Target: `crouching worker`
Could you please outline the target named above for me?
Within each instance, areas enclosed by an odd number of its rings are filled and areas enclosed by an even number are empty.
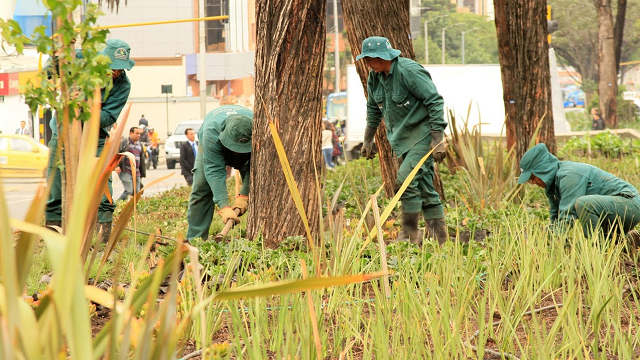
[[[546,195],[550,204],[550,220],[554,228],[570,225],[577,219],[581,221],[585,236],[589,236],[595,229],[601,229],[606,237],[617,229],[618,234],[628,234],[629,239],[634,241],[639,232],[631,230],[640,222],[640,197],[635,187],[611,174],[589,164],[566,161],[560,161],[552,154],[548,150],[545,144],[540,143],[526,152],[520,162],[521,174],[518,180],[519,185],[529,182],[545,189]]]
[[[236,224],[240,222],[239,217],[246,212],[248,203],[253,113],[251,110],[238,105],[227,105],[216,109],[207,114],[198,133],[199,143],[194,170],[192,191],[190,196],[187,217],[188,223],[187,240],[199,237],[206,241],[216,204],[220,209],[218,213],[222,218],[223,224],[232,219]],[[226,183],[227,176],[226,165],[239,170],[243,183],[240,194],[230,206]]]

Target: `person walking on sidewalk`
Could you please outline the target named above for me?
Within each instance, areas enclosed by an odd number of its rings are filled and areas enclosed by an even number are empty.
[[[138,127],[131,127],[127,141],[126,139],[125,151],[129,152],[135,156],[135,177],[136,183],[134,192],[134,186],[133,181],[134,177],[134,173],[128,157],[123,157],[118,167],[115,168],[115,171],[118,175],[123,185],[124,189],[118,200],[125,200],[130,196],[134,196],[141,188],[141,165],[143,164],[141,161],[143,148],[139,140],[143,130]]]
[[[193,181],[193,174],[192,172],[195,165],[195,157],[196,159],[198,145],[195,141],[195,131],[191,128],[187,128],[185,131],[185,135],[189,141],[183,142],[180,145],[180,158],[179,158],[181,169],[181,173],[184,177],[188,185],[192,187]]]

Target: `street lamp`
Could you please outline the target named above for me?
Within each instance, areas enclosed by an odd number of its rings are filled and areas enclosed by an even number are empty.
[[[480,28],[473,28],[466,31],[462,31],[461,33],[462,57],[462,64],[465,64],[465,33],[473,31],[478,29]]]
[[[446,17],[449,15],[440,15],[425,21],[424,26],[425,47],[425,58],[426,64],[429,64],[429,53],[428,38],[429,40],[428,31],[428,24],[429,22],[442,17]]]
[[[446,29],[454,27],[458,25],[465,24],[463,23],[457,23],[450,26],[442,28],[442,64],[445,64],[445,33]]]

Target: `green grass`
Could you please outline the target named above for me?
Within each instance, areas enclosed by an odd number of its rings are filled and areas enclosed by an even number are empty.
[[[268,359],[314,359],[318,358],[371,359],[410,359],[480,358],[494,352],[526,359],[570,359],[605,358],[634,359],[640,356],[640,321],[638,292],[634,290],[637,282],[637,262],[627,255],[624,246],[601,238],[586,238],[576,228],[558,236],[546,232],[548,213],[546,199],[541,189],[526,185],[520,204],[505,202],[478,215],[461,204],[459,192],[464,191],[462,172],[453,175],[441,167],[449,202],[446,207],[446,219],[450,232],[477,229],[487,229],[491,234],[484,242],[449,243],[441,247],[429,240],[420,247],[406,243],[393,243],[387,246],[387,260],[394,273],[390,278],[391,296],[385,296],[382,280],[302,293],[214,303],[205,310],[205,326],[196,318],[188,334],[198,348],[226,341],[225,350],[235,358]],[[300,260],[306,261],[309,276],[313,275],[315,264],[304,237],[289,237],[278,250],[265,249],[260,242],[237,238],[243,234],[244,221],[228,243],[193,241],[201,251],[200,258],[208,278],[224,277],[225,283],[219,286],[209,282],[204,288],[204,296],[211,294],[217,289],[303,278]],[[324,187],[325,196],[330,200],[346,176],[347,180],[339,198],[344,210],[345,226],[325,231],[325,259],[321,264],[323,274],[334,276],[380,271],[382,267],[377,242],[366,243],[362,238],[366,232],[356,226],[362,214],[361,200],[381,186],[377,163],[360,160],[329,174]],[[186,234],[187,187],[166,191],[162,196],[141,200],[138,210],[138,230],[149,233],[161,227],[165,236],[176,237]],[[633,156],[620,159],[571,159],[593,163],[639,187],[640,176]],[[125,264],[136,263],[147,236],[125,232],[130,239],[119,251]],[[49,267],[46,256],[38,254],[28,282],[29,291],[42,288],[36,281]],[[197,304],[194,287],[187,282],[181,285],[181,315]],[[311,296],[322,347],[322,355],[316,354],[310,314],[306,296]],[[158,255],[168,254],[174,246],[159,247]],[[211,234],[223,228],[216,216]],[[396,224],[385,228],[385,236],[392,235]],[[121,281],[128,282],[128,272],[123,271]],[[385,206],[388,200],[380,198],[380,207]],[[203,331],[207,342],[203,345],[200,338]],[[546,306],[553,306],[543,311],[535,310]],[[340,223],[340,214],[333,221]]]

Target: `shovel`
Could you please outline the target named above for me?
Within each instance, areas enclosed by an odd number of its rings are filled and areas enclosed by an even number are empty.
[[[231,220],[228,220],[224,227],[222,231],[215,236],[214,240],[216,241],[220,241],[224,240],[224,238],[230,230],[235,224],[234,219],[229,219]],[[234,212],[235,210],[236,215],[239,215],[239,209],[235,209]]]

